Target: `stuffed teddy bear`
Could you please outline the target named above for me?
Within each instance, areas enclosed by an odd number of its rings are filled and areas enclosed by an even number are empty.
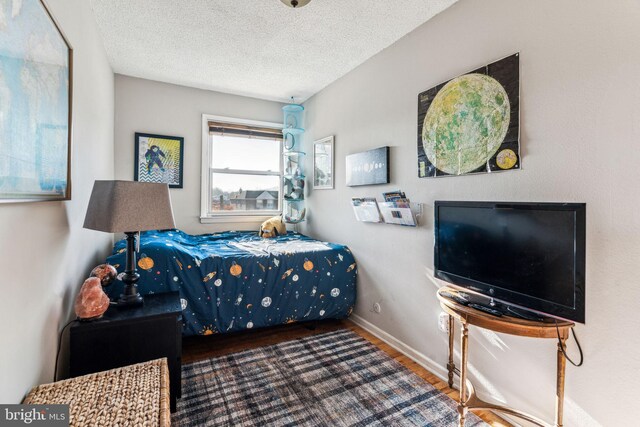
[[[263,238],[273,238],[279,236],[286,235],[287,231],[286,226],[282,219],[282,214],[271,218],[262,223],[260,229],[259,236]]]

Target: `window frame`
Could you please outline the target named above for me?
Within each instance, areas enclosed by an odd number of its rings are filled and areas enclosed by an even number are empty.
[[[276,174],[263,171],[247,171],[232,169],[216,169],[211,167],[211,152],[212,146],[210,136],[209,125],[211,121],[230,124],[272,128],[280,130],[284,127],[281,123],[260,121],[227,117],[207,114],[202,114],[202,151],[201,174],[201,200],[200,223],[261,223],[265,220],[281,213],[283,206],[283,180],[284,168],[282,139],[280,143],[279,168],[279,192],[278,205],[281,209],[268,210],[242,211],[237,212],[231,211],[214,212],[210,210],[211,198],[211,179],[213,173],[244,174],[264,176],[276,176]]]

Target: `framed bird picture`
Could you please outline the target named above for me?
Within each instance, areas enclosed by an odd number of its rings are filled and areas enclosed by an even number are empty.
[[[184,141],[183,137],[166,136],[144,133],[135,133],[135,153],[134,180],[142,182],[164,183],[168,184],[170,188],[183,188],[183,161]]]

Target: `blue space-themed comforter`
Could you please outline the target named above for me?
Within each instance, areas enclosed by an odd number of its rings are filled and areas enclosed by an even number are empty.
[[[140,277],[138,284],[141,295],[179,290],[183,309],[184,335],[207,335],[294,322],[330,318],[346,318],[351,312],[356,300],[356,263],[349,249],[343,245],[318,241],[297,233],[292,233],[272,239],[261,239],[256,232],[227,232],[203,235],[190,235],[181,231],[147,231],[141,234],[137,266]],[[124,271],[126,241],[122,240],[115,244],[114,251],[107,261],[120,272]],[[123,284],[118,281],[106,289],[112,299],[122,292]]]

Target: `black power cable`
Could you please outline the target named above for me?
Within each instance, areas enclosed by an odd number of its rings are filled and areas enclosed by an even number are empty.
[[[62,338],[66,329],[70,324],[76,320],[77,319],[73,319],[66,323],[65,325],[62,329],[60,333],[58,341],[58,345],[56,354],[54,372],[54,382],[57,381],[58,370],[58,366],[59,358],[61,350]]]
[[[558,325],[556,320],[554,319],[555,324],[556,328],[559,346],[564,357],[574,366],[579,367],[583,364],[584,360],[583,352],[578,339],[576,335],[573,327],[571,327],[571,332],[576,343],[579,351],[580,359],[579,363],[576,364],[567,354],[565,350],[565,346],[563,344],[561,339]]]

